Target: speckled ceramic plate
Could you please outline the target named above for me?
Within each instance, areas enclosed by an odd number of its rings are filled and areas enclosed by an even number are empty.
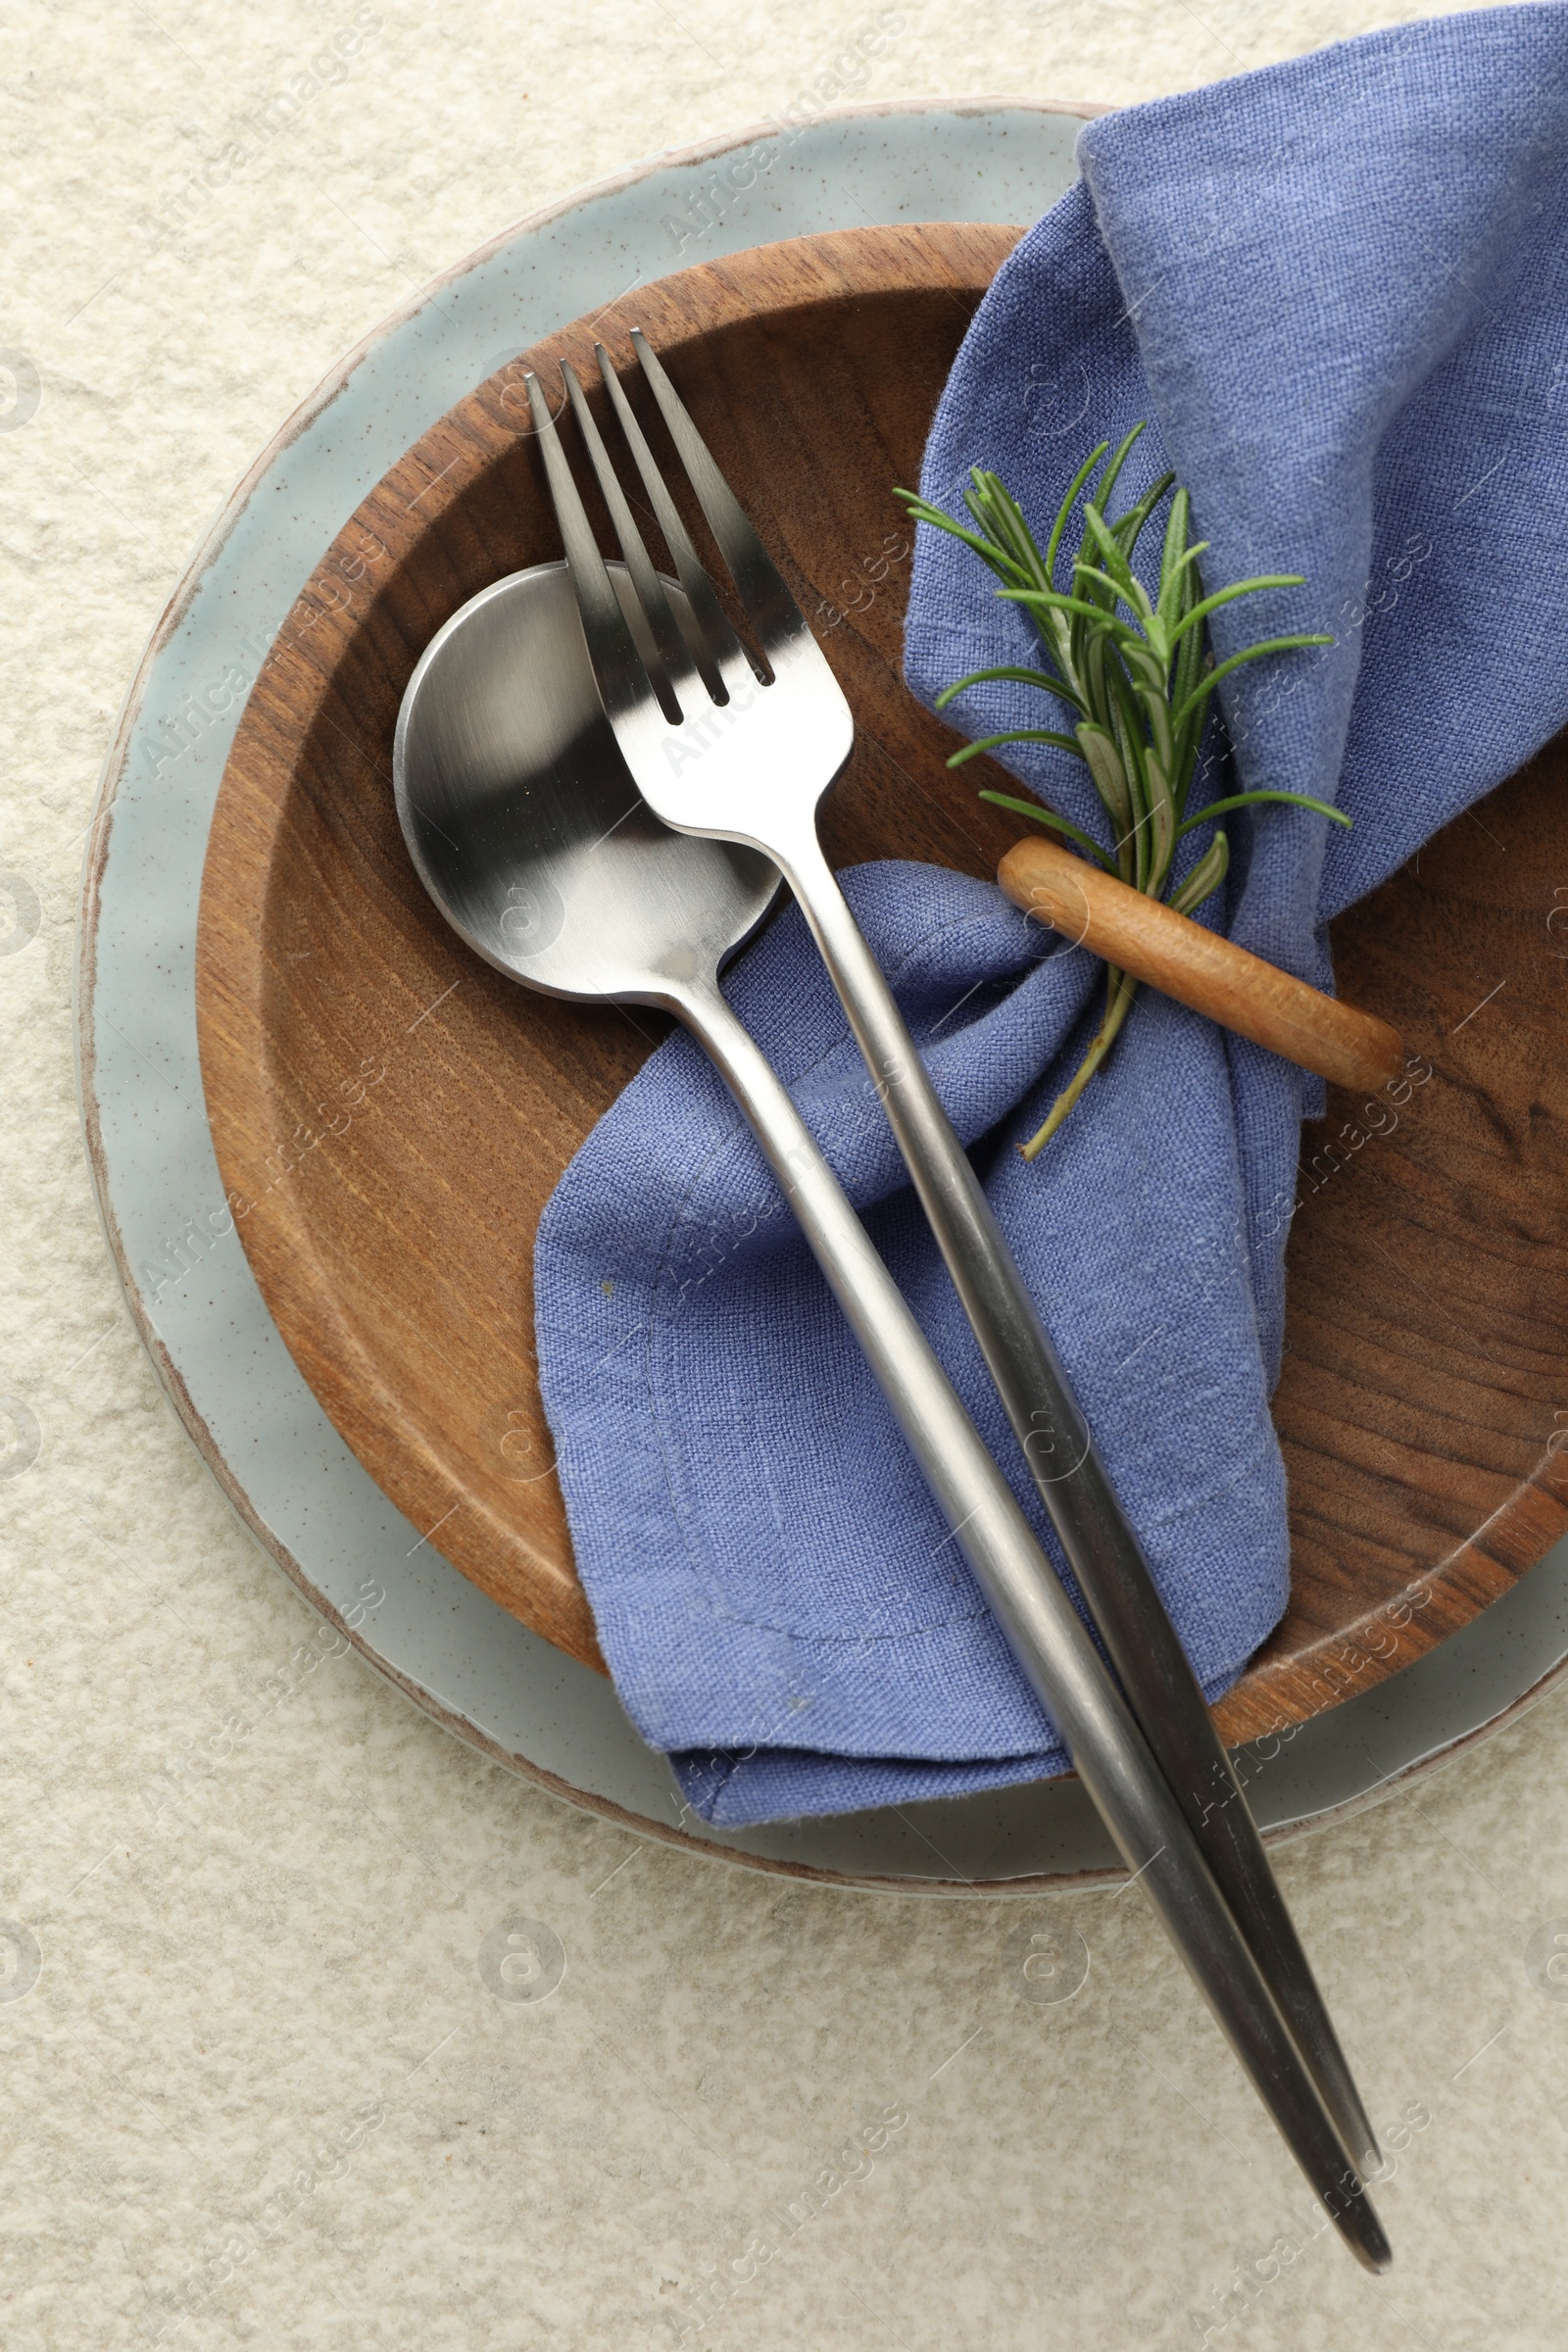
[[[554,328],[676,267],[777,239],[882,220],[1033,220],[1070,184],[1080,110],[983,100],[840,111],[802,126],[776,124],[651,162],[512,230],[447,275],[364,342],[289,421],[241,484],[191,564],[142,661],[107,762],[86,865],[77,1016],[83,1118],[105,1225],[134,1317],[176,1409],[241,1518],[305,1593],[379,1669],[457,1734],[576,1801],[696,1849],[810,1876],[942,1891],[1055,1886],[1114,1869],[1114,1857],[1076,1781],[739,1834],[693,1825],[663,1760],[643,1746],[607,1684],[506,1614],[440,1556],[439,1533],[402,1518],[333,1430],[273,1327],[228,1218],[204,1111],[197,1054],[193,956],[203,856],[220,780],[249,682],[321,554],[369,487],[464,393]],[[1464,1632],[1382,1687],[1337,1707],[1248,1766],[1260,1818],[1275,1836],[1359,1802],[1531,1701],[1568,1662],[1568,1545],[1561,1546]]]

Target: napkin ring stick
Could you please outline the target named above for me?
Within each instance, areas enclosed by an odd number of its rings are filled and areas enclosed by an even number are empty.
[[[1342,1087],[1374,1092],[1401,1074],[1406,1063],[1403,1042],[1390,1023],[1325,994],[1052,842],[1028,836],[1006,853],[998,868],[998,883],[1011,901],[1072,943],[1220,1024]]]

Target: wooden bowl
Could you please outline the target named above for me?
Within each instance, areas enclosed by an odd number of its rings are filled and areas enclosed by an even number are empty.
[[[914,482],[933,410],[973,309],[1019,231],[988,225],[927,225],[835,233],[762,248],[638,289],[634,305],[564,329],[480,387],[407,452],[327,550],[258,676],[228,761],[210,835],[198,934],[197,998],[203,1078],[219,1162],[251,1265],[286,1344],[336,1426],[388,1496],[478,1586],[564,1650],[602,1664],[572,1559],[532,1354],[531,1250],[539,1213],[575,1148],[664,1032],[654,1014],[560,1004],[515,987],[469,955],[439,917],[409,866],[392,806],[390,749],[403,688],[433,632],[481,586],[560,551],[520,380],[565,356],[591,380],[595,333],[627,362],[630,318],[645,325],[824,644],[857,714],[857,752],[826,808],[825,843],[836,864],[899,855],[991,878],[1018,824],[975,798],[981,775],[945,768],[955,737],[910,699],[898,675],[910,545],[891,488]],[[1552,876],[1568,873],[1561,746],[1443,835],[1334,932],[1346,995],[1394,1020],[1436,1070],[1382,1134],[1347,1100],[1303,1143],[1303,1200],[1290,1243],[1287,1358],[1274,1408],[1290,1474],[1294,1591],[1288,1615],[1217,1713],[1233,1742],[1304,1720],[1409,1662],[1506,1590],[1568,1525],[1568,1487],[1555,1459],[1568,1314],[1563,1078],[1551,1038],[1568,943],[1551,932]]]

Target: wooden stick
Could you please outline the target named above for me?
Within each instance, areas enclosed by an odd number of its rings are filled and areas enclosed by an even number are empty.
[[[1358,1090],[1379,1088],[1401,1071],[1406,1056],[1402,1040],[1389,1024],[1322,993],[1044,838],[1023,839],[1003,857],[997,880],[1009,899],[1078,945],[1202,1014],[1335,1083]]]

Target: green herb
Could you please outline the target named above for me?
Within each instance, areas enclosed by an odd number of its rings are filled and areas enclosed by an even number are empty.
[[[1198,564],[1208,543],[1188,544],[1189,494],[1175,487],[1166,522],[1157,592],[1152,602],[1131,566],[1143,528],[1175,484],[1168,472],[1113,521],[1103,512],[1143,423],[1115,448],[1102,441],[1078,467],[1042,555],[1019,507],[997,475],[976,467],[964,497],[973,529],[909,491],[898,491],[913,517],[953,534],[973,549],[1001,580],[1000,597],[1022,606],[1035,625],[1044,658],[1043,666],[1003,665],[973,672],[943,691],[937,709],[981,682],[1011,681],[1041,687],[1073,713],[1072,733],[1051,728],[1013,729],[968,745],[952,757],[951,767],[1009,742],[1047,742],[1072,753],[1086,763],[1111,827],[1108,848],[1041,804],[986,790],[980,797],[1060,833],[1110,873],[1154,899],[1165,899],[1174,853],[1185,835],[1236,808],[1263,802],[1284,802],[1348,825],[1344,813],[1308,796],[1266,790],[1234,794],[1190,813],[1187,807],[1210,694],[1223,677],[1261,656],[1333,642],[1324,635],[1288,635],[1263,640],[1216,665],[1204,640],[1207,616],[1223,605],[1265,589],[1302,585],[1301,575],[1261,575],[1204,595]],[[1032,1159],[1062,1122],[1110,1050],[1136,995],[1137,981],[1108,965],[1106,1010],[1083,1062],[1022,1153]],[[1217,826],[1210,844],[1166,903],[1190,914],[1221,884],[1229,862],[1228,837]],[[1056,584],[1057,557],[1074,505],[1082,496],[1083,537],[1065,588]]]

